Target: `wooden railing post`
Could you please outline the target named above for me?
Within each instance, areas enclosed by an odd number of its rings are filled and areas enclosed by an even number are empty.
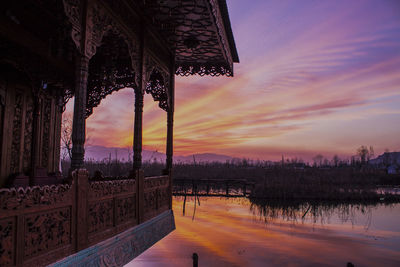
[[[88,246],[88,198],[89,188],[88,173],[86,169],[77,169],[72,173],[73,181],[76,186],[75,203],[75,227],[75,245],[76,251],[80,251]]]
[[[136,214],[138,224],[142,223],[144,220],[144,174],[143,170],[140,169],[135,171],[136,187]]]

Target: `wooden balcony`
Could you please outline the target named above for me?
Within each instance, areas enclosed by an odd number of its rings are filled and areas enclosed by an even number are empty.
[[[54,265],[84,265],[91,264],[107,266],[120,266],[127,263],[147,248],[152,245],[175,228],[171,206],[171,180],[170,175],[144,178],[142,171],[137,171],[134,178],[108,181],[89,182],[87,170],[81,169],[73,172],[71,184],[21,188],[0,189],[0,266],[12,266],[16,265],[43,266],[69,256]],[[78,257],[85,254],[85,261]]]

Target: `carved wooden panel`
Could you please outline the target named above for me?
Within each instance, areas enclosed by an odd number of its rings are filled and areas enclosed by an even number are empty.
[[[88,223],[88,232],[89,234],[99,232],[113,226],[113,201],[111,200],[101,202],[97,202],[89,204]]]
[[[158,195],[157,197],[158,203],[158,208],[163,210],[167,210],[169,206],[169,198],[170,196],[169,187],[164,187],[157,191]]]
[[[153,211],[156,210],[157,200],[157,194],[156,190],[150,190],[152,191],[145,192],[144,195],[144,212],[145,214]]]
[[[19,91],[16,91],[15,97],[14,110],[13,124],[12,133],[11,154],[10,171],[12,173],[17,173],[21,170],[19,169],[20,159],[21,137],[22,126],[23,106],[23,93]]]
[[[165,186],[168,186],[169,180],[168,176],[160,176],[156,177],[153,177],[145,178],[144,183],[144,188],[145,190],[149,189],[154,188]]]
[[[27,97],[26,102],[25,121],[24,138],[23,169],[24,173],[30,169],[31,165],[31,158],[32,138],[33,116],[33,112],[34,108],[33,104],[33,100],[31,97]]]
[[[136,212],[136,203],[135,194],[134,196],[126,198],[117,198],[116,201],[116,224],[120,224],[129,220],[131,220],[135,218]]]
[[[25,222],[24,255],[26,258],[34,256],[39,254],[59,247],[71,243],[71,211],[69,207],[47,212],[25,216]]]
[[[143,209],[146,220],[154,216],[164,210],[167,210],[169,206],[169,176],[159,176],[157,177],[153,177],[145,178],[144,183],[144,201],[143,205],[144,205]]]
[[[59,204],[67,203],[72,201],[73,193],[70,185],[66,184],[67,185],[56,185],[46,186],[40,187],[38,186],[23,188],[0,189],[0,210],[2,213],[1,215],[5,214],[8,212],[16,211],[28,208],[42,206],[49,206]]]
[[[136,189],[135,184],[135,180],[133,179],[125,179],[123,180],[104,181],[96,182],[91,182],[90,184],[89,195],[89,199],[101,198],[102,197],[110,196],[123,193],[131,193],[135,192]]]
[[[6,266],[13,265],[14,261],[15,253],[14,255],[15,238],[14,234],[15,230],[15,224],[13,219],[7,219],[5,220],[0,220],[0,266]]]
[[[42,124],[42,163],[41,161],[42,167],[47,167],[48,165],[50,148],[49,150],[50,136],[51,115],[51,99],[47,97],[43,99]]]

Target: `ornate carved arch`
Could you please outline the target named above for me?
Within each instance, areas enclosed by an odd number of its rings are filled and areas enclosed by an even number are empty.
[[[97,53],[92,58],[89,63],[89,70],[87,92],[86,117],[91,115],[94,107],[98,106],[103,99],[108,95],[123,88],[136,88],[136,73],[132,67],[128,44],[121,35],[119,35],[114,31],[110,30],[107,34],[104,35],[101,46],[97,49]]]
[[[94,107],[98,106],[107,95],[126,87],[136,88],[141,78],[139,71],[141,67],[139,56],[140,56],[139,38],[135,33],[131,32],[127,34],[118,23],[102,5],[97,2],[91,2],[88,7],[86,21],[85,51],[82,51],[82,25],[81,18],[82,13],[80,0],[63,0],[64,8],[66,14],[72,26],[71,33],[71,37],[79,51],[89,58],[89,71],[87,93],[86,118],[91,115]]]
[[[118,23],[102,5],[97,2],[91,2],[87,10],[86,29],[86,36],[85,51],[82,51],[81,46],[82,38],[82,23],[81,19],[82,17],[81,0],[63,0],[64,8],[65,13],[71,24],[71,37],[77,48],[81,52],[90,59],[90,58],[96,54],[97,48],[101,46],[103,38],[110,31],[124,39],[128,47],[128,53],[131,57],[132,67],[137,74],[140,67],[139,52],[139,39],[136,33],[131,32],[127,35]],[[136,74],[136,83],[138,83],[139,76]]]
[[[147,55],[145,58],[145,70],[144,74],[145,90],[146,93],[151,94],[154,100],[159,102],[159,107],[164,110],[168,112],[169,104],[169,100],[168,89],[170,85],[170,74],[157,65],[155,61],[153,60],[151,56]]]

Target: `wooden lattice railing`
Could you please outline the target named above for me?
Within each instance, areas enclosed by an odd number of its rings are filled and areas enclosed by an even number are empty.
[[[143,173],[137,170],[135,179],[125,179],[109,181],[89,182],[87,170],[78,170],[73,173],[73,182],[69,185],[55,185],[39,187],[37,186],[25,188],[0,189],[0,266],[26,265],[35,266],[43,266],[95,244],[156,216],[166,210],[171,209],[171,189],[169,176],[161,176],[144,178]]]

